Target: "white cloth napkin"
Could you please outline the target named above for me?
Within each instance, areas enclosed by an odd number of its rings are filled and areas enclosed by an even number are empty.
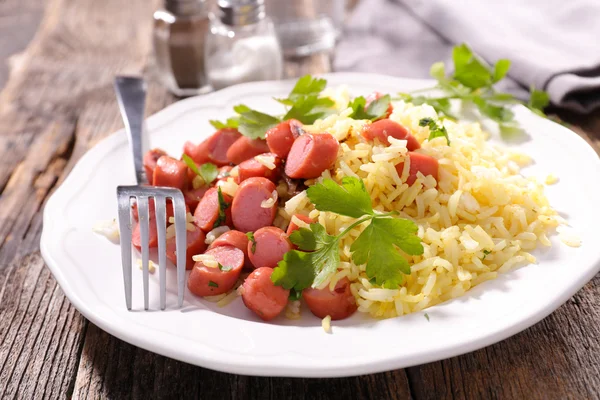
[[[513,62],[509,74],[512,81],[507,81],[502,89],[523,98],[531,85],[547,91],[553,104],[581,112],[588,112],[600,105],[600,0],[361,0],[346,25],[344,35],[336,50],[333,68],[338,71],[363,71],[418,78],[427,77],[430,65],[436,61],[445,61],[451,66],[451,50],[454,45],[465,42],[478,54],[491,63],[503,57]]]

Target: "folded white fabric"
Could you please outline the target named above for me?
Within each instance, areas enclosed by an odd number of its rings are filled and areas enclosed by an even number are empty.
[[[513,63],[508,76],[514,81],[506,83],[502,90],[510,91],[522,98],[531,85],[547,91],[553,104],[586,113],[600,106],[600,0],[491,0],[361,0],[347,24],[344,35],[337,49],[334,64],[335,70],[374,72],[410,77],[426,77],[431,64],[436,61],[449,62],[453,45],[465,42],[478,54],[490,63],[505,57]]]

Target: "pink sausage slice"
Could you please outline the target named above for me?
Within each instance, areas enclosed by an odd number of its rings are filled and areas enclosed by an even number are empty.
[[[267,131],[265,135],[266,141],[271,152],[282,158],[286,158],[296,138],[301,135],[302,128],[302,124],[298,121],[294,119],[284,121]]]
[[[326,133],[322,134],[305,134],[297,138],[294,142],[288,155],[285,168],[285,172],[289,177],[297,179],[310,179],[319,177],[325,170],[331,168],[334,164],[337,156],[339,145],[338,141],[331,134]]]
[[[330,291],[328,287],[320,290],[311,288],[303,290],[302,295],[306,303],[313,314],[320,318],[324,318],[329,314],[332,320],[338,320],[347,318],[357,310],[357,306],[356,301],[350,290],[350,283],[347,278],[343,278],[337,283],[334,291]]]
[[[243,251],[245,257],[245,261],[244,266],[247,268],[252,268],[252,265],[248,256],[248,246],[249,240],[245,233],[235,230],[231,230],[224,233],[216,239],[210,244],[208,250],[212,249],[216,247],[225,246],[231,246],[235,247]]]
[[[210,296],[222,294],[227,292],[233,288],[239,277],[244,263],[244,256],[242,251],[232,246],[220,246],[207,251],[205,254],[212,255],[223,268],[213,268],[205,266],[202,262],[197,262],[194,266],[188,278],[188,287],[191,292],[198,296]]]
[[[286,233],[288,237],[295,231],[299,229],[298,224],[297,226],[294,222],[290,222],[287,229]],[[310,224],[314,222],[312,219],[307,216],[300,214],[294,214],[294,216],[302,221],[307,223]]]
[[[382,119],[369,125],[363,130],[362,135],[366,140],[372,141],[377,138],[383,144],[389,145],[388,135],[389,136],[402,140],[407,140],[407,148],[410,152],[420,148],[420,144],[416,138],[403,126],[394,121],[387,119]]]
[[[238,167],[238,177],[240,182],[252,177],[264,177],[275,182],[280,177],[280,168],[283,160],[273,153],[264,153],[259,156],[272,157],[274,158],[275,169],[270,169],[255,159],[254,157],[244,161]]]
[[[229,148],[226,155],[230,163],[239,164],[255,156],[270,151],[266,141],[262,139],[251,139],[245,136],[242,136],[233,143]]]
[[[208,190],[208,186],[203,186],[197,189],[191,189],[183,192],[186,204],[191,210],[195,210],[200,201],[204,195]]]
[[[267,179],[262,177],[252,177],[241,182],[232,203],[231,211],[233,224],[237,230],[244,232],[255,231],[265,226],[273,225],[272,224],[277,212],[277,201],[271,207],[263,208],[260,203],[271,198],[276,190],[274,183]]]
[[[187,187],[188,182],[187,165],[183,162],[168,156],[161,156],[157,161],[156,165],[153,172],[153,186],[164,186],[176,188],[184,191]]]
[[[254,243],[248,241],[247,249],[250,260],[255,268],[263,268],[261,267],[274,268],[277,266],[278,262],[282,260],[285,253],[293,249],[293,245],[283,230],[273,226],[269,226],[258,229],[254,234]]]
[[[272,320],[280,314],[286,307],[289,295],[289,291],[280,286],[275,286],[270,279],[273,269],[263,267],[255,270],[247,277],[243,284],[242,298],[245,306],[254,312],[261,318],[266,321]]]
[[[425,176],[432,175],[437,181],[438,179],[439,164],[437,159],[425,154],[410,152],[408,154],[410,160],[409,173],[407,180],[408,185],[412,185],[416,180],[418,171],[420,172]],[[401,162],[395,167],[399,175],[401,176],[404,166],[404,162]]]
[[[152,149],[145,154],[143,159],[143,163],[148,181],[151,182],[153,179],[153,175],[158,159],[163,156],[165,156],[168,154],[164,150],[160,149]]]
[[[194,262],[192,258],[194,255],[201,254],[206,250],[205,235],[196,225],[194,231],[187,231],[186,240],[187,244],[186,249],[186,269],[189,270],[194,266]],[[173,262],[173,264],[177,265],[176,247],[176,236],[169,238],[166,242],[166,252],[167,258]]]
[[[214,225],[219,216],[220,206],[218,196],[218,189],[213,187],[207,190],[195,210],[194,215],[198,225],[203,231],[208,232],[214,228]],[[222,225],[231,225],[231,210],[232,198],[228,195],[222,192],[223,200],[230,205],[225,210],[226,219]]]

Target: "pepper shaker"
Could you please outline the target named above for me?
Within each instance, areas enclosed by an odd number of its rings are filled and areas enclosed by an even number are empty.
[[[157,10],[154,14],[154,26],[153,39],[155,55],[159,74],[162,82],[173,94],[180,96],[190,96],[209,92],[210,88],[207,84],[204,59],[206,34],[210,25],[209,16],[209,5],[207,0],[164,0],[164,8]]]
[[[211,25],[206,39],[205,56],[205,64],[209,84],[216,90],[239,83],[266,80],[280,80],[283,72],[283,63],[282,52],[272,21],[265,15],[264,0],[219,0],[217,13],[210,15]]]

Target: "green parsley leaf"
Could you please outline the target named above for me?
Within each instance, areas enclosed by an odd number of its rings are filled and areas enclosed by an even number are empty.
[[[482,257],[482,261],[485,260],[485,259],[492,251],[485,249],[483,251],[484,256]]]
[[[374,100],[366,107],[366,99],[362,96],[358,96],[351,101],[348,106],[353,110],[349,117],[358,120],[370,120],[374,121],[380,119],[386,115],[391,99],[390,95],[384,95],[379,98]]]
[[[225,122],[223,122],[216,120],[209,120],[209,122],[214,128],[218,129],[233,128],[237,129],[239,125],[239,119],[236,117],[230,117],[232,118],[228,118]]]
[[[441,80],[445,78],[445,66],[444,62],[435,62],[430,68],[430,75],[434,78],[438,80]]]
[[[492,81],[492,74],[488,66],[474,54],[466,44],[462,44],[453,48],[453,60],[455,69],[453,78],[465,86],[474,89],[491,85]]]
[[[210,184],[217,177],[218,173],[218,168],[213,163],[208,163],[202,164],[199,169],[197,165],[187,154],[183,154],[182,159],[191,170],[197,175],[201,177],[206,184]]]
[[[218,267],[221,271],[225,272],[233,270],[231,266],[225,266],[219,263],[218,262]]]
[[[213,287],[214,287],[218,288],[219,286],[216,282],[212,281],[209,281],[208,284],[208,286]]]
[[[318,96],[325,88],[327,84],[327,80],[320,78],[314,78],[310,75],[306,75],[300,78],[299,78],[289,95],[289,99],[294,100],[301,96],[312,96],[310,95]]]
[[[230,204],[225,201],[222,192],[221,187],[218,187],[217,192],[218,190],[218,198],[219,206],[218,217],[215,222],[213,226],[213,229],[225,223],[226,219],[226,215],[225,210],[230,207]]]
[[[419,121],[419,126],[426,127],[430,128],[430,134],[428,139],[431,140],[438,137],[445,137],[448,145],[450,145],[450,141],[448,133],[446,129],[443,125],[439,126],[432,118],[424,118]]]
[[[300,250],[309,251],[313,251],[317,248],[317,244],[315,236],[313,230],[306,228],[300,228],[291,233],[289,238]]]
[[[247,232],[246,235],[248,239],[252,244],[250,251],[254,254],[256,251],[256,243],[253,232]]]
[[[236,105],[233,110],[239,114],[239,123],[238,130],[245,136],[255,139],[259,138],[264,139],[266,131],[277,125],[281,122],[280,118],[251,109],[244,105]]]
[[[549,103],[550,99],[548,93],[536,89],[532,86],[530,89],[530,98],[527,105],[528,108],[539,115],[544,116],[543,110]]]
[[[493,78],[493,82],[495,83],[503,79],[506,75],[511,65],[511,61],[507,59],[499,59],[494,66]]]
[[[290,291],[290,293],[288,299],[290,301],[295,301],[299,300],[302,296],[302,291],[298,291],[292,288]]]
[[[422,254],[424,250],[420,238],[416,235],[417,227],[415,223],[407,219],[391,218],[374,218],[351,246],[352,259],[357,265],[366,264],[367,278],[375,278],[377,285],[392,289],[396,288],[402,283],[404,274],[410,274],[410,266],[402,254],[397,250],[396,246],[409,255],[415,255]]]
[[[328,98],[319,98],[315,95],[311,95],[309,96],[305,96],[297,97],[291,108],[288,111],[283,118],[283,120],[296,119],[304,124],[313,124],[316,120],[325,117],[329,112],[327,109],[333,106],[334,102]]]
[[[428,322],[430,322],[430,318],[428,314],[429,313],[424,313],[424,317],[426,318]]]
[[[358,218],[366,214],[372,215],[373,211],[370,197],[366,190],[362,180],[354,177],[344,177],[340,185],[330,179],[323,180],[323,183],[315,184],[307,189],[307,195],[316,208],[321,211],[328,211],[351,217]]]

